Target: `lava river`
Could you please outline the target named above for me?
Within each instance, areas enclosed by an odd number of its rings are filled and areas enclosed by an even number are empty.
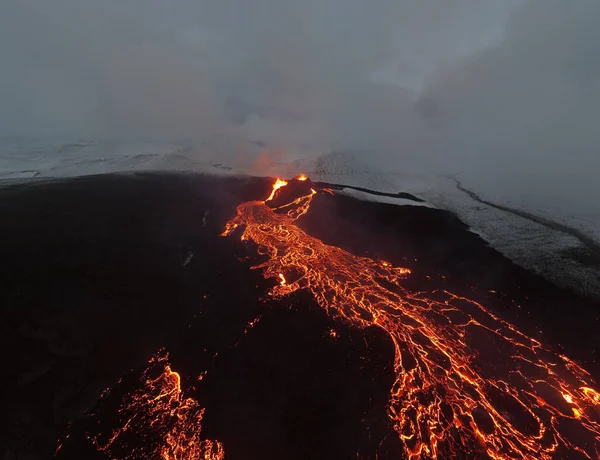
[[[280,298],[300,290],[309,290],[320,306],[334,318],[359,328],[378,327],[387,333],[395,348],[395,381],[390,390],[388,414],[401,441],[407,458],[439,458],[474,457],[547,459],[554,458],[600,458],[600,396],[590,375],[573,361],[544,347],[540,342],[524,334],[480,303],[446,291],[412,292],[403,287],[403,280],[410,275],[410,270],[349,253],[309,235],[296,224],[297,219],[309,211],[311,202],[317,194],[332,191],[311,189],[308,193],[276,207],[277,197],[288,182],[278,179],[268,200],[247,202],[238,206],[236,216],[228,222],[223,235],[231,235],[241,230],[242,241],[254,242],[265,261],[255,267],[261,270],[265,277],[278,281],[269,295]],[[486,349],[495,351],[496,360],[487,359]]]

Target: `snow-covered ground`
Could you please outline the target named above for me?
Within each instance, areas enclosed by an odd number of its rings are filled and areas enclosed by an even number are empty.
[[[525,211],[579,230],[600,243],[600,183],[590,183],[589,179],[579,179],[570,175],[566,170],[561,178],[556,172],[554,177],[550,176],[550,172],[540,171],[545,177],[541,178],[534,175],[516,170],[509,175],[497,174],[467,175],[460,179],[466,188],[476,191],[478,195],[484,199]],[[581,198],[585,196],[586,200]]]
[[[359,187],[390,193],[407,192],[425,200],[429,205],[456,213],[471,229],[496,249],[518,264],[541,275],[559,285],[572,288],[586,295],[600,296],[600,264],[590,263],[589,250],[578,238],[568,233],[477,201],[457,187],[456,181],[452,177],[429,174],[401,174],[375,170],[362,162],[360,153],[341,152],[327,155],[313,160],[300,160],[295,163],[296,167],[309,175],[313,180]],[[518,199],[510,195],[510,187],[505,195],[494,193],[499,188],[485,187],[483,181],[473,177],[459,178],[464,187],[470,189],[483,196],[486,201],[524,211],[581,231],[596,241],[600,241],[600,214],[568,214],[561,207],[548,205],[538,208],[535,203],[544,201],[537,196],[535,200]],[[389,198],[371,195],[371,200],[389,202]],[[479,191],[474,184],[478,184],[484,192]]]
[[[432,207],[432,205],[426,202],[420,202],[400,197],[384,196],[379,196],[363,191],[350,188],[344,188],[335,191],[336,194],[348,196],[363,201],[373,201],[382,203],[393,204],[399,206],[413,206]]]
[[[387,193],[407,192],[425,200],[421,203],[401,198],[374,195],[363,191],[346,188],[337,192],[360,199],[403,205],[434,207],[454,212],[488,243],[518,264],[539,274],[560,285],[574,288],[585,294],[600,295],[600,264],[590,262],[586,245],[578,238],[569,233],[478,201],[458,188],[454,178],[430,174],[401,174],[375,170],[362,161],[364,155],[359,152],[341,152],[293,160],[283,153],[264,148],[261,144],[233,138],[208,139],[194,147],[164,143],[76,141],[38,141],[14,139],[0,139],[0,183],[33,178],[65,177],[127,171],[192,171],[213,174],[248,174],[291,177],[298,173],[306,173],[315,181],[354,186]],[[461,177],[460,181],[464,187],[475,192],[486,201],[524,211],[578,230],[596,241],[600,241],[600,212],[577,212],[576,208],[566,208],[543,201],[536,195],[529,199],[510,193],[510,188],[494,187],[478,177]]]
[[[167,171],[229,171],[223,165],[211,163],[209,159],[195,160],[186,155],[190,147],[175,144],[132,142],[100,142],[81,140],[68,142],[48,141],[23,141],[16,139],[0,140],[0,180],[31,178],[67,177],[115,172],[160,170]]]

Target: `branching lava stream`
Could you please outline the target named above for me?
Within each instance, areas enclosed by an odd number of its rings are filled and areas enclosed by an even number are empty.
[[[554,353],[497,316],[482,304],[446,291],[412,292],[402,287],[402,280],[410,274],[410,270],[351,254],[339,248],[327,245],[304,232],[294,221],[307,212],[317,191],[313,189],[308,194],[276,208],[269,206],[288,182],[278,179],[268,200],[242,203],[237,209],[237,216],[228,222],[223,235],[230,235],[238,228],[243,227],[242,240],[255,242],[266,261],[255,267],[277,282],[269,294],[277,298],[305,289],[311,292],[320,306],[331,316],[359,328],[377,326],[388,334],[395,348],[395,381],[390,391],[388,414],[409,458],[453,458],[483,454],[495,459],[506,458],[548,459],[553,458],[600,458],[600,396],[590,375],[567,357]]]
[[[168,354],[162,351],[150,359],[141,379],[142,387],[125,398],[118,409],[119,417],[123,420],[120,427],[107,433],[94,434],[90,439],[99,452],[104,452],[114,459],[130,460],[139,459],[184,460],[224,460],[224,449],[220,442],[201,439],[201,424],[204,412],[195,399],[183,396],[179,374],[173,371],[168,363]]]

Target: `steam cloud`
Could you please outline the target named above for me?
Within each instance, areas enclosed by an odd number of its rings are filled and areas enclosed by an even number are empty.
[[[177,0],[169,3],[157,0],[94,1],[90,0],[7,0],[0,7],[0,77],[0,134],[72,134],[82,136],[176,139],[195,139],[214,134],[241,136],[291,149],[302,143],[324,149],[369,150],[369,159],[398,171],[413,170],[448,172],[471,171],[498,182],[532,174],[542,177],[541,186],[567,181],[560,196],[584,194],[583,184],[592,184],[600,163],[598,151],[600,132],[596,127],[600,103],[600,35],[600,3],[595,0],[447,0],[345,0]]]

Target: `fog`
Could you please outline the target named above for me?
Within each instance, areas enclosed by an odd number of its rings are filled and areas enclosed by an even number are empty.
[[[536,193],[564,197],[576,189],[573,200],[587,194],[600,165],[597,122],[600,97],[600,3],[596,0],[374,0],[369,2],[356,0],[171,0],[104,0],[4,0],[0,8],[0,133],[4,135],[59,135],[190,140],[217,134],[257,140],[284,150],[320,153],[333,149],[365,150],[365,160],[390,170],[472,174],[485,182],[527,188]]]
[[[427,77],[441,67],[477,51],[501,35],[504,20],[513,2],[490,0],[458,0],[443,2],[435,0],[378,0],[371,2],[352,0],[310,0],[299,2],[284,0],[177,0],[167,3],[155,0],[136,0],[95,2],[91,0],[8,0],[0,8],[0,53],[3,70],[0,75],[1,126],[3,132],[139,137],[192,137],[219,132],[236,132],[285,140],[304,140],[308,137],[329,143],[370,146],[372,140],[402,128],[402,121]]]
[[[512,15],[506,26],[504,39],[499,45],[477,53],[435,76],[421,95],[439,139],[438,157],[449,169],[454,162],[457,168],[478,177],[480,183],[488,182],[487,186],[504,189],[506,195],[519,193],[537,197],[538,201],[554,199],[562,202],[563,207],[586,208],[597,217],[600,213],[597,197],[600,193],[597,177],[600,167],[600,132],[597,128],[600,115],[600,3],[593,0],[579,0],[575,2],[563,2],[559,0],[532,1]]]

